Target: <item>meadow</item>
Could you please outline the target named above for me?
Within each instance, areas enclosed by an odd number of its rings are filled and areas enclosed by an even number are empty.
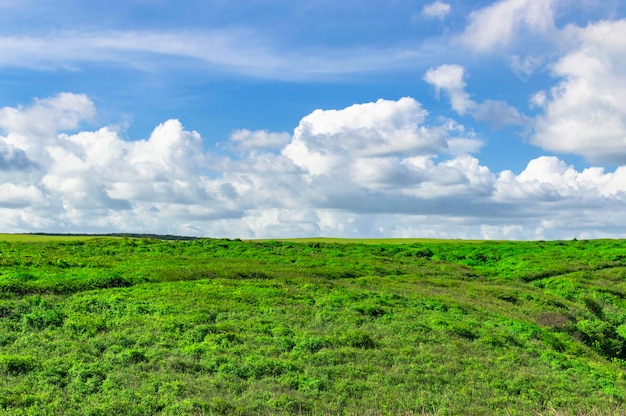
[[[417,240],[353,241],[320,239],[272,241],[205,239],[182,241],[139,238],[0,236],[0,414],[15,415],[476,415],[547,415],[626,414],[626,240],[508,242]]]

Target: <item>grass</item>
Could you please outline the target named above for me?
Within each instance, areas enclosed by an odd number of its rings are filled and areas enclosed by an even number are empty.
[[[26,240],[0,238],[0,411],[7,414],[94,415],[202,415],[235,414],[370,415],[539,414],[548,415],[625,414],[626,382],[626,240],[551,242],[377,241],[251,241],[225,240],[163,241],[155,239],[103,238],[54,239],[29,236]]]
[[[453,239],[447,240],[423,238],[366,238],[362,239],[352,238],[338,238],[316,237],[310,238],[301,238],[269,240],[252,240],[250,241],[266,242],[273,241],[284,242],[307,243],[311,243],[344,244],[409,244],[432,243],[439,244],[448,243],[455,244],[461,242],[468,244],[473,243],[481,243],[485,240],[457,240]]]
[[[0,233],[0,241],[15,242],[39,242],[37,243],[46,242],[69,241],[83,241],[94,237],[84,236],[62,235],[50,235],[28,234],[12,234]]]

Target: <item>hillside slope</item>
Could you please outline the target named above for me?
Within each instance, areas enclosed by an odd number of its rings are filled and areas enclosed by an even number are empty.
[[[512,414],[621,414],[626,398],[626,241],[608,240],[553,242],[482,242],[436,241],[404,243],[248,242],[225,240],[164,241],[155,239],[101,238],[29,241],[0,241],[0,408],[7,414],[121,415],[278,414]]]

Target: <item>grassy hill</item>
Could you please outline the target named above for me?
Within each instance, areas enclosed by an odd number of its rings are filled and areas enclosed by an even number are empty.
[[[372,241],[299,240],[295,241],[250,241],[201,239],[190,241],[165,241],[158,239],[12,236],[0,239],[0,413],[15,415],[166,415],[259,414],[370,415],[543,414],[547,415],[626,414],[626,292],[626,240],[606,240],[554,242]]]

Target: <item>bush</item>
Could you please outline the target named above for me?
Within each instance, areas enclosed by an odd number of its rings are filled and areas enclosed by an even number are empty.
[[[135,349],[125,350],[121,355],[122,363],[126,365],[130,365],[149,361],[146,356],[144,351]]]
[[[622,358],[626,357],[624,349],[624,339],[618,335],[614,326],[607,322],[599,320],[592,320],[582,319],[576,325],[577,332],[582,335],[582,340],[598,352],[608,358]]]
[[[25,374],[35,369],[38,365],[37,361],[32,357],[28,356],[6,355],[0,355],[0,373],[7,375],[11,375],[15,376],[18,375]]]
[[[303,350],[311,353],[315,353],[324,348],[329,348],[333,346],[332,342],[326,338],[318,337],[309,337],[311,338],[306,338],[295,345],[294,350],[298,351],[299,350]]]
[[[90,289],[102,289],[111,288],[128,287],[132,285],[132,282],[122,276],[118,274],[115,274],[97,278],[90,281],[88,285]]]
[[[377,347],[374,341],[367,333],[360,331],[353,331],[348,333],[344,336],[343,340],[345,344],[351,347],[357,348],[368,349],[372,349]]]
[[[403,252],[404,256],[408,257],[425,258],[429,259],[433,257],[434,256],[434,252],[429,248],[419,248],[417,249],[410,250]]]
[[[362,303],[354,306],[354,310],[363,316],[367,316],[375,318],[385,315],[388,312],[382,307],[374,304],[366,303]]]
[[[63,313],[53,309],[46,309],[42,310],[37,310],[23,316],[22,321],[26,327],[38,330],[51,327],[59,327],[63,326],[65,317]]]

